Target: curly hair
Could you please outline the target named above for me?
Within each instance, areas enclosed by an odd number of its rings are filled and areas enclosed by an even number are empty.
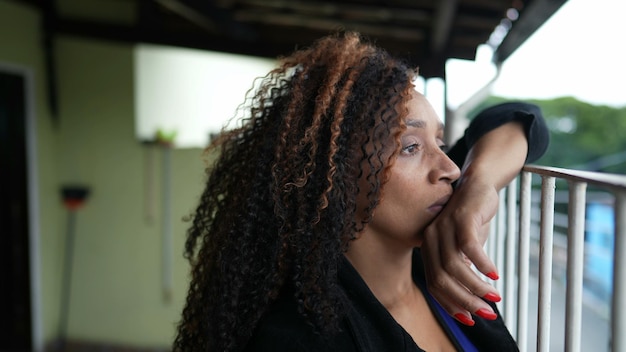
[[[174,344],[175,351],[239,351],[243,349],[261,318],[278,296],[287,289],[295,296],[299,313],[321,333],[336,330],[343,313],[342,294],[338,287],[337,272],[339,260],[349,244],[368,221],[379,201],[388,170],[397,154],[399,135],[405,127],[403,122],[416,71],[356,33],[348,32],[325,37],[279,61],[280,65],[263,78],[258,89],[249,93],[245,103],[246,116],[240,126],[223,132],[206,150],[220,153],[213,166],[207,169],[208,178],[187,234],[184,254],[192,266],[189,290]],[[364,197],[368,204],[358,206],[357,197]]]

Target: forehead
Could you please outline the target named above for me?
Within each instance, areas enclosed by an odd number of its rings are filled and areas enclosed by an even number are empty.
[[[423,128],[425,129],[429,127],[429,123],[427,121],[419,119],[413,119],[409,117],[408,117],[405,122],[405,123],[407,127],[419,128]],[[434,126],[439,131],[443,131],[444,129],[444,125],[441,121],[437,121],[431,124]]]
[[[408,113],[405,118],[404,122],[407,127],[422,128],[433,128],[436,130],[443,130],[444,126],[441,120],[437,115],[432,106],[424,96],[416,91],[411,93],[411,99],[407,102]]]

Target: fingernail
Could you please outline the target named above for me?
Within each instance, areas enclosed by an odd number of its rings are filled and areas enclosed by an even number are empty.
[[[498,294],[489,292],[490,293],[485,294],[483,297],[488,300],[492,302],[499,302],[501,301],[501,297]]]
[[[490,320],[495,320],[497,317],[497,315],[493,312],[487,309],[483,308],[476,310],[475,314],[485,319]]]
[[[465,325],[469,326],[473,326],[475,323],[472,319],[465,315],[461,313],[458,313],[453,316],[456,318],[456,319]]]
[[[489,277],[489,278],[493,280],[497,280],[499,279],[499,275],[494,271],[495,272],[490,272],[485,275]]]

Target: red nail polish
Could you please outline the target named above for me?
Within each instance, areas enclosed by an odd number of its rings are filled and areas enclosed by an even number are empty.
[[[456,318],[456,319],[465,325],[469,326],[473,326],[475,323],[472,319],[461,313],[458,313],[453,316]]]
[[[490,320],[495,320],[497,317],[497,315],[493,312],[487,309],[483,308],[476,310],[475,314],[485,319]]]
[[[499,302],[501,301],[501,297],[498,294],[489,292],[490,293],[485,294],[483,297],[488,300],[492,302]]]
[[[495,272],[490,272],[485,275],[489,277],[489,278],[493,280],[497,280],[499,279],[499,275],[494,271]]]

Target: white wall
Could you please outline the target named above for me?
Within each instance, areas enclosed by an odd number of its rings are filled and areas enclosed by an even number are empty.
[[[208,141],[209,133],[217,133],[227,121],[235,115],[236,108],[244,101],[245,94],[252,86],[254,79],[266,75],[275,65],[275,60],[246,56],[145,44],[137,46],[135,56],[136,128],[137,136],[142,140],[153,140],[158,129],[167,133],[176,132],[175,146],[183,148],[196,147],[205,147]]]

